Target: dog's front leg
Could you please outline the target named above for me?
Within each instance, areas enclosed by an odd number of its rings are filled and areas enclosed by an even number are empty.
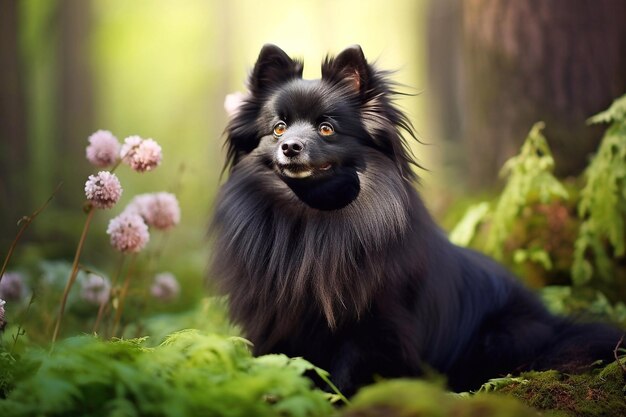
[[[353,395],[359,387],[371,382],[372,375],[367,376],[367,353],[353,341],[350,340],[343,343],[333,356],[329,371],[331,380],[344,395],[349,396]]]

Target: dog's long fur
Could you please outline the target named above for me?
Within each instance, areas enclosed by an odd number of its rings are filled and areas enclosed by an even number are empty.
[[[387,74],[367,63],[359,47],[352,47],[322,63],[322,80],[302,81],[302,62],[291,59],[275,45],[265,45],[249,79],[249,95],[226,129],[230,176],[220,192],[212,228],[216,238],[212,274],[229,297],[232,318],[242,325],[257,354],[276,352],[303,357],[330,371],[338,386],[349,393],[378,375],[385,377],[416,376],[431,368],[445,374],[452,390],[474,389],[489,378],[530,369],[576,370],[598,359],[609,360],[621,332],[599,324],[578,324],[550,315],[536,298],[499,265],[478,253],[452,245],[434,223],[415,190],[414,162],[401,132],[412,133],[406,116],[392,103],[395,93]],[[307,146],[333,164],[332,173],[317,179],[293,180],[282,175],[274,157],[283,138],[272,136],[272,126],[278,118],[288,119],[297,135],[313,137]],[[334,138],[318,138],[305,121],[326,118],[339,126]]]

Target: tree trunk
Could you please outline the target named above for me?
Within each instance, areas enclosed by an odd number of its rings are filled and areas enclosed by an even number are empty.
[[[59,195],[60,206],[73,210],[81,206],[84,199],[82,191],[89,169],[85,157],[85,148],[87,144],[87,137],[97,129],[93,124],[93,92],[92,71],[90,66],[89,33],[90,35],[91,0],[62,0],[60,6],[58,23],[60,36],[59,51],[59,105],[57,111],[59,126],[57,149],[58,169],[57,177],[64,181],[63,191]]]
[[[545,133],[555,154],[557,175],[578,175],[588,163],[589,156],[597,147],[604,128],[586,126],[586,118],[610,106],[612,100],[626,92],[626,0],[466,0],[456,4],[462,15],[462,67],[460,77],[459,101],[462,111],[461,135],[466,163],[466,177],[472,186],[494,184],[499,169],[505,160],[515,154],[533,123],[542,119],[547,123]]]
[[[1,253],[5,249],[17,230],[16,222],[24,214],[30,203],[27,199],[28,193],[24,185],[25,168],[27,164],[27,139],[25,121],[25,102],[21,66],[18,45],[18,0],[1,0],[0,5],[0,66],[2,73],[0,77],[0,229]]]

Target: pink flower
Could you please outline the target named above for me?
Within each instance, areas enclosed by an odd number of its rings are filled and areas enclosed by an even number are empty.
[[[168,272],[164,272],[156,275],[154,279],[153,285],[151,287],[151,292],[152,296],[160,300],[165,301],[170,301],[176,298],[180,291],[180,286],[174,275]]]
[[[109,131],[105,130],[99,130],[88,137],[89,144],[86,149],[86,157],[90,163],[98,167],[106,167],[114,164],[118,158],[120,150],[120,145],[117,138]]]
[[[125,139],[125,142],[121,149],[120,154],[124,162],[130,166],[134,170],[138,172],[143,172],[151,170],[160,164],[162,157],[162,151],[160,146],[152,139],[143,139],[138,136],[131,136]]]
[[[132,154],[139,146],[143,140],[140,136],[134,135],[128,137],[124,140],[124,144],[121,147],[120,153],[120,157],[124,160]]]
[[[111,284],[109,280],[101,276],[94,274],[88,274],[85,280],[82,281],[81,290],[81,298],[91,304],[98,305],[105,304],[109,299],[111,287]]]
[[[26,296],[28,290],[24,282],[23,276],[19,273],[15,272],[6,272],[2,277],[0,283],[0,298],[7,300],[11,300],[15,301],[20,300]]]
[[[139,195],[134,198],[124,211],[134,212],[142,216],[142,217],[147,224],[160,230],[166,230],[172,228],[180,222],[180,207],[177,199],[175,195],[167,192],[157,192],[159,193],[143,194]]]
[[[224,108],[229,118],[235,117],[240,110],[241,106],[246,98],[247,98],[247,94],[240,92],[236,92],[226,95],[224,102]]]
[[[107,209],[113,207],[119,199],[123,191],[120,183],[117,177],[113,174],[107,171],[102,171],[95,175],[90,175],[85,185],[85,191],[87,199],[97,208]]]
[[[110,220],[107,231],[110,236],[111,245],[116,249],[125,253],[136,253],[142,250],[149,240],[148,227],[140,215],[130,212],[123,212],[118,216]]]
[[[4,307],[6,303],[4,300],[0,299],[0,331],[4,330],[5,326],[6,326],[5,313],[5,309]]]

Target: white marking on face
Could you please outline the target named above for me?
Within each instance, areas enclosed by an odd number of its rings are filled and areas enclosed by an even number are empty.
[[[289,176],[287,177],[299,179],[308,177],[312,175],[314,171],[310,170],[298,171],[294,171],[287,169],[283,169],[282,171],[284,175]]]

